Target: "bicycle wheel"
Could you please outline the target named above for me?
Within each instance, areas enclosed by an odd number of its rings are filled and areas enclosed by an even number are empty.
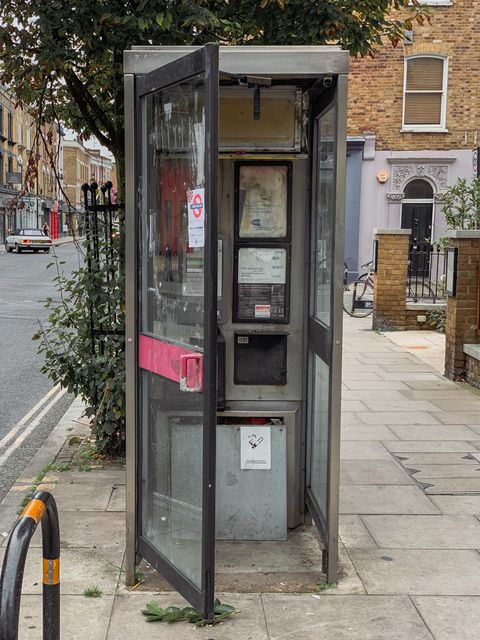
[[[373,311],[373,294],[374,288],[370,281],[361,280],[357,280],[344,286],[343,303],[344,311],[353,317],[368,317]]]
[[[424,280],[420,278],[416,278],[408,281],[406,294],[407,296],[407,301],[415,301],[422,300],[433,301],[435,297],[435,293],[432,287]]]

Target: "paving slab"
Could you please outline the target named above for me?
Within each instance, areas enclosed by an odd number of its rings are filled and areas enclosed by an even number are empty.
[[[365,372],[362,370],[356,372],[344,371],[343,376],[343,380],[348,384],[349,381],[379,381],[383,378],[374,372]],[[378,370],[378,366],[374,368]]]
[[[480,408],[476,411],[462,411],[459,406],[457,411],[447,412],[448,411],[438,412],[432,412],[432,414],[436,419],[444,424],[454,425],[455,424],[468,425],[466,424],[477,425],[480,417]]]
[[[380,442],[372,441],[343,441],[341,444],[341,460],[391,460],[392,458],[390,454],[384,446]]]
[[[363,424],[362,423],[359,419],[356,413],[352,412],[343,412],[341,415],[341,423],[342,427],[359,424]],[[479,435],[474,433],[474,437],[478,437],[476,436]]]
[[[342,392],[342,399],[347,400],[358,400],[362,401],[371,400],[377,400],[380,395],[383,400],[404,400],[407,390],[383,389],[380,392],[378,389],[370,388],[365,389],[344,389]]]
[[[418,360],[413,356],[404,352],[382,352],[378,353],[365,353],[358,356],[361,362],[368,364],[370,363],[381,364],[396,364],[404,362],[407,363],[418,363]]]
[[[61,569],[61,590],[62,596],[67,595],[81,595],[86,588],[96,585],[106,594],[114,594],[119,579],[123,558],[123,549],[62,549],[60,557]],[[22,593],[32,595],[41,594],[42,590],[43,562],[42,549],[34,546],[28,552],[23,582]],[[3,563],[4,548],[0,552],[0,558]]]
[[[148,602],[153,601],[159,603],[161,607],[174,606],[184,607],[189,604],[175,593],[162,594],[150,593],[129,594],[116,596],[106,640],[130,640],[135,637],[144,640],[187,640],[191,639],[200,640],[233,640],[237,639],[248,640],[268,640],[268,636],[261,598],[258,594],[250,595],[229,593],[224,595],[219,594],[221,601],[234,606],[242,612],[214,627],[204,627],[197,628],[193,625],[185,622],[172,624],[154,622],[150,623],[145,622],[145,617],[141,612]]]
[[[58,482],[67,484],[72,483],[101,484],[108,482],[118,484],[126,484],[126,472],[124,466],[119,468],[99,469],[94,468],[90,471],[51,471],[46,474],[43,479],[44,482]]]
[[[464,397],[460,399],[456,398],[452,399],[432,399],[431,402],[443,411],[450,412],[468,412],[475,411],[477,416],[476,422],[480,421],[480,397],[470,394],[464,393]]]
[[[341,408],[342,412],[346,412],[365,411],[366,407],[361,401],[357,400],[348,400],[342,397]]]
[[[477,640],[480,636],[480,597],[421,597],[413,597],[414,604],[436,640]]]
[[[464,478],[449,478],[445,479],[429,478],[422,478],[422,483],[424,483],[432,486],[426,488],[425,493],[429,495],[440,495],[476,493],[480,493],[480,479]]]
[[[468,477],[480,479],[480,466],[477,464],[462,464],[458,465],[454,464],[425,464],[415,466],[415,468],[419,470],[414,474],[414,480],[422,480],[426,478],[436,479],[441,478],[463,478]],[[411,467],[411,463],[405,466]]]
[[[349,373],[368,372],[374,372],[374,373],[378,371],[378,365],[374,363],[370,364],[366,364],[359,362],[354,363],[343,360],[342,362],[344,375],[348,376]]]
[[[437,496],[433,495],[430,498],[431,500],[443,514],[468,514],[480,516],[480,495],[441,495]]]
[[[369,390],[373,389],[377,391],[377,398],[379,392],[383,392],[385,390],[407,390],[409,387],[405,383],[400,380],[383,380],[373,383],[372,381],[364,380],[344,380],[343,382],[348,389],[353,390]]]
[[[400,372],[405,373],[409,375],[415,373],[433,373],[434,371],[432,367],[426,364],[420,363],[417,359],[412,362],[406,363],[384,363],[380,365],[382,369],[388,372]]]
[[[343,441],[352,440],[362,440],[366,441],[385,440],[392,440],[396,438],[395,434],[385,425],[366,424],[362,422],[358,421],[353,424],[346,424],[342,423],[342,432],[341,436]]]
[[[110,500],[108,504],[107,511],[116,511],[125,512],[126,506],[126,485],[114,485],[112,489]]]
[[[387,372],[382,373],[382,378],[386,380],[399,380],[407,382],[407,385],[411,381],[415,381],[434,382],[439,379],[439,375],[435,373],[421,372],[413,372],[411,373],[403,371],[397,371],[389,372],[385,371]]]
[[[475,432],[471,429],[461,424],[446,425],[425,424],[423,425],[390,425],[389,427],[396,436],[402,440],[412,441],[415,440],[426,440],[439,441],[444,440],[448,441],[457,440],[467,441],[471,438],[475,438]]]
[[[348,595],[365,595],[366,593],[364,587],[352,562],[345,545],[339,542],[339,581],[335,589],[326,590],[322,593],[329,596]]]
[[[113,597],[108,595],[93,599],[82,596],[68,596],[62,597],[61,608],[61,640],[105,640],[111,610],[113,606]],[[43,640],[42,611],[42,596],[26,595],[21,600],[19,640]]]
[[[343,596],[328,597],[324,595],[290,595],[283,597],[266,593],[262,597],[270,640],[385,640],[431,640],[431,636],[408,597],[393,597]]]
[[[415,389],[403,390],[401,393],[403,396],[412,400],[429,400],[433,402],[437,400],[445,400],[462,402],[466,400],[470,401],[474,397],[480,404],[480,394],[478,396],[468,389],[440,389],[434,388],[436,389],[427,389],[413,390]]]
[[[480,426],[479,424],[475,424],[473,425],[469,424],[466,426],[468,426],[473,430],[475,431],[478,436],[480,433]],[[480,414],[477,419],[477,422],[479,418],[480,420]],[[480,413],[480,410],[479,411]]]
[[[411,379],[409,378],[405,380],[405,384],[411,389],[416,390],[434,390],[432,389],[458,390],[459,387],[458,384],[444,379],[442,379],[438,376],[427,380],[415,379]]]
[[[38,486],[38,490],[43,490],[51,492],[54,497],[59,511],[106,511],[112,492],[112,483],[78,483],[72,482],[68,483],[55,483],[43,482]]]
[[[408,399],[398,400],[391,400],[383,398],[383,394],[379,394],[382,398],[374,400],[365,400],[364,404],[369,411],[377,412],[379,411],[398,412],[412,412],[435,411],[439,408],[434,404],[427,400],[412,400]]]
[[[478,466],[478,461],[473,454],[464,452],[452,453],[406,453],[399,454],[395,454],[395,458],[403,465],[407,467],[423,468],[423,465],[436,466],[440,465],[444,468],[451,465],[473,466]]]
[[[477,551],[465,550],[436,550],[424,549],[420,550],[388,549],[350,549],[350,555],[366,589],[368,594],[448,595],[480,595],[480,555]]]
[[[453,453],[457,452],[470,453],[473,449],[472,442],[458,441],[438,441],[418,440],[414,441],[400,440],[394,441],[382,441],[382,445],[390,452],[395,453],[435,453],[446,452]]]
[[[424,549],[480,549],[480,523],[475,517],[466,515],[458,516],[432,515],[433,516],[407,515],[394,516],[390,515],[380,515],[376,516],[363,516],[363,522],[379,548]]]
[[[355,415],[366,424],[400,425],[432,425],[438,422],[436,418],[431,414],[426,412],[394,411],[381,411],[377,412],[359,412]],[[446,423],[449,424],[456,424],[455,422],[453,423]],[[476,433],[472,432],[474,436]]]
[[[359,515],[340,515],[339,520],[339,537],[347,548],[363,548],[378,547]]]
[[[351,354],[345,351],[344,352],[342,356],[342,363],[348,363],[357,364],[361,362],[361,358],[362,356],[358,354]]]
[[[439,514],[438,510],[417,486],[413,486],[353,485],[340,487],[340,513],[347,514]]]
[[[341,462],[340,479],[340,483],[344,485],[412,485],[413,481],[402,467],[392,460],[377,460],[374,465],[370,460],[345,460]]]
[[[321,573],[322,565],[322,550],[319,538],[314,527],[307,527],[298,529],[290,533],[287,541],[248,541],[218,540],[216,546],[216,564],[218,572],[227,573],[238,573],[241,566],[241,573],[273,572],[293,572],[316,571]]]
[[[74,511],[66,512],[60,512],[60,539],[62,548],[74,547],[81,548],[125,548],[125,514],[117,513]],[[38,547],[42,546],[40,528],[38,528],[32,539],[31,547]]]

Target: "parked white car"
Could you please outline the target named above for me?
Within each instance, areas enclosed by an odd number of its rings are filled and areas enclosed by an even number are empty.
[[[26,250],[30,250],[36,253],[41,250],[47,253],[49,252],[52,245],[52,240],[49,235],[45,235],[41,229],[25,228],[27,229],[17,229],[13,234],[8,236],[5,241],[5,248],[7,252],[16,251],[16,254]]]

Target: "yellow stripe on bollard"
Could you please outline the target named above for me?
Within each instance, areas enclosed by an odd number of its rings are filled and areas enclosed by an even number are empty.
[[[48,585],[54,585],[59,584],[60,580],[60,559],[47,559],[43,558],[43,584]]]
[[[21,517],[29,517],[33,519],[37,523],[40,521],[44,513],[45,513],[46,507],[43,501],[36,499],[32,499],[27,505],[21,515]]]

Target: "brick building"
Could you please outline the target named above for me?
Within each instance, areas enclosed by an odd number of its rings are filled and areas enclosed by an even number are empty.
[[[35,143],[35,123],[28,111],[17,105],[14,96],[0,84],[0,241],[4,241],[7,230],[24,226],[40,227],[49,220],[50,212],[54,207],[61,206],[61,191],[45,147],[41,137]],[[23,197],[19,199],[19,192],[25,188],[24,181],[29,156],[32,151],[38,156],[38,176],[34,181],[33,188],[28,186]],[[54,127],[51,135],[52,145],[55,150],[57,173],[61,182],[63,158],[63,134]],[[46,139],[50,125],[46,125],[42,130]]]
[[[64,188],[70,212],[68,221],[75,229],[81,225],[84,208],[84,197],[81,187],[84,183],[94,181],[101,185],[110,180],[116,185],[114,161],[100,152],[100,150],[90,149],[84,146],[78,137],[76,140],[64,140]]]
[[[431,8],[431,23],[414,24],[413,31],[405,33],[405,40],[394,49],[389,43],[379,50],[374,58],[352,59],[350,70],[346,222],[346,260],[349,271],[355,274],[361,264],[371,259],[373,228],[413,228],[413,240],[420,242],[445,235],[446,227],[442,211],[442,191],[461,177],[469,179],[474,176],[474,151],[480,144],[480,0],[419,0]]]

